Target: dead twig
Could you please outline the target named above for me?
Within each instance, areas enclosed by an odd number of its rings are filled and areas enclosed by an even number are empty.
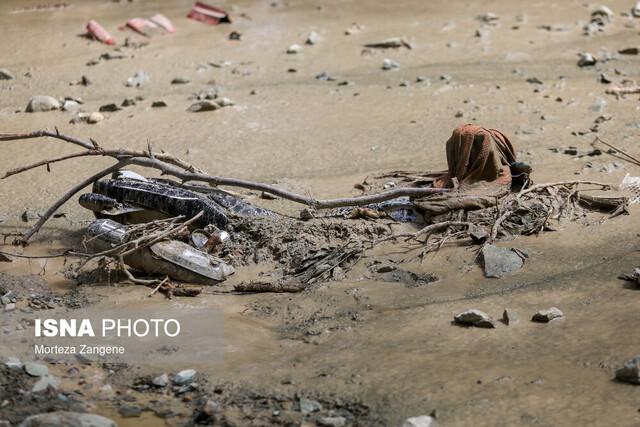
[[[639,167],[640,165],[640,159],[637,158],[629,154],[623,150],[604,140],[598,136],[597,135],[595,141],[600,142],[605,145],[613,149],[617,152],[621,154],[626,157]]]
[[[561,186],[570,187],[576,185],[593,185],[601,187],[604,190],[613,188],[612,184],[598,182],[592,181],[567,181],[563,182],[547,183],[537,184],[533,185],[526,189],[519,192],[516,197],[518,199],[522,197],[522,196],[531,192],[537,191],[551,187],[556,187]]]

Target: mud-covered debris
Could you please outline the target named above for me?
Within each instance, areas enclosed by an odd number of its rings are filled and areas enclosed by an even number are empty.
[[[322,410],[322,405],[318,401],[302,397],[301,397],[299,401],[300,412],[305,415]]]
[[[618,276],[619,279],[631,282],[636,286],[640,286],[640,267],[636,267],[631,273],[626,274],[622,274]]]
[[[382,69],[386,71],[392,70],[401,68],[400,67],[400,65],[397,61],[387,58],[383,60]]]
[[[106,104],[99,107],[99,112],[114,112],[122,110],[123,109],[116,104],[114,103],[108,103],[110,104]]]
[[[173,383],[176,385],[182,385],[186,384],[190,382],[194,379],[196,374],[196,370],[192,369],[186,369],[179,372],[175,375],[173,379]]]
[[[11,80],[15,79],[15,76],[5,68],[0,68],[0,80]]]
[[[516,312],[513,309],[507,308],[503,310],[502,321],[502,322],[507,325],[512,325],[519,322],[520,319]]]
[[[210,101],[204,100],[206,101],[200,101],[193,104],[187,109],[187,111],[192,112],[197,112],[214,111],[219,109],[221,107],[215,102]]]
[[[592,66],[596,64],[597,60],[591,53],[585,52],[586,53],[581,53],[577,64],[580,67],[585,67]]]
[[[317,32],[313,31],[311,31],[308,35],[306,39],[305,44],[310,45],[315,45],[319,43],[321,39]]]
[[[424,415],[422,416],[412,417],[407,419],[402,425],[402,427],[437,427],[437,422],[432,416]]]
[[[44,112],[61,109],[61,105],[59,101],[55,98],[51,96],[38,95],[32,97],[29,102],[26,108],[26,112],[34,113],[35,112]]]
[[[17,426],[20,427],[57,427],[62,426],[85,427],[117,427],[116,423],[110,419],[99,415],[84,413],[61,411],[52,412],[29,416]]]
[[[636,47],[631,47],[629,48],[625,48],[618,51],[619,54],[624,55],[638,55],[640,52],[640,48]]]
[[[494,320],[487,314],[479,310],[474,309],[470,309],[460,313],[454,316],[454,322],[461,325],[470,326],[480,327],[485,328],[495,328],[496,325]]]
[[[287,54],[297,54],[301,53],[303,49],[302,46],[301,46],[297,44],[293,44],[289,46],[286,51]]]
[[[504,274],[516,271],[522,268],[524,264],[524,260],[520,254],[512,249],[497,247],[493,245],[485,245],[481,251],[483,264],[486,277],[493,278],[501,278]]]
[[[619,381],[637,385],[640,385],[640,355],[626,361],[623,366],[615,371],[615,379]]]
[[[399,37],[392,37],[378,42],[366,43],[364,46],[368,48],[384,49],[395,48],[399,48],[404,47],[408,49],[413,49],[413,45],[403,38]]]
[[[189,79],[185,77],[176,77],[171,80],[171,84],[176,85],[178,85],[187,84],[191,82],[190,79]]]
[[[563,312],[559,309],[555,307],[551,307],[551,308],[538,311],[533,316],[531,320],[534,322],[543,323],[547,323],[555,319],[559,318],[564,317]]]
[[[41,364],[30,362],[24,364],[24,371],[29,375],[35,377],[40,377],[48,374],[48,368],[45,366]]]
[[[151,105],[152,108],[161,108],[166,107],[168,106],[166,102],[161,100],[157,100],[159,101],[153,101]]]

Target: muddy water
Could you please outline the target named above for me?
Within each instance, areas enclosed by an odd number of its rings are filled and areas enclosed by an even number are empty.
[[[460,122],[475,122],[500,129],[512,137],[520,158],[532,164],[536,181],[579,179],[619,182],[626,173],[639,174],[636,167],[608,155],[578,159],[560,153],[567,145],[589,152],[594,135],[572,135],[589,129],[600,114],[612,117],[600,126],[600,135],[636,155],[638,97],[615,100],[598,81],[600,71],[618,81],[638,79],[638,57],[620,57],[591,70],[576,67],[577,54],[585,49],[601,56],[638,43],[638,22],[619,15],[633,6],[627,1],[606,2],[617,15],[604,34],[583,38],[581,25],[588,20],[589,8],[580,1],[522,3],[497,0],[479,3],[405,0],[391,3],[369,1],[325,2],[221,2],[236,18],[231,26],[210,27],[184,19],[191,1],[70,2],[70,7],[53,11],[15,12],[37,1],[0,2],[0,63],[18,78],[0,82],[0,132],[24,132],[57,126],[61,132],[94,139],[106,147],[146,148],[148,143],[177,155],[211,173],[276,183],[290,189],[323,197],[357,194],[352,185],[372,173],[395,169],[441,170],[445,161],[443,143]],[[418,263],[406,247],[386,246],[369,255],[342,282],[329,284],[308,294],[244,296],[207,292],[192,303],[224,311],[225,363],[193,366],[217,379],[253,384],[256,388],[283,388],[359,397],[389,425],[398,425],[403,418],[436,410],[444,425],[636,425],[640,422],[635,388],[611,382],[611,370],[638,352],[636,292],[614,278],[637,264],[637,211],[601,224],[566,224],[554,232],[503,243],[530,253],[523,271],[501,279],[484,279],[472,248],[448,247]],[[4,233],[26,227],[19,217],[25,209],[43,210],[65,190],[109,163],[107,159],[79,159],[0,181],[0,226]],[[37,94],[81,97],[85,111],[95,111],[102,105],[137,96],[145,97],[135,106],[110,114],[98,125],[71,125],[72,112],[22,113],[30,97]],[[92,218],[72,201],[62,208],[68,215],[51,221],[25,254],[55,254],[78,241],[78,230]],[[366,261],[410,258],[403,268],[436,274],[441,280],[417,289],[367,278]],[[3,142],[0,170],[76,151],[72,146],[51,140]],[[89,18],[98,19],[121,43],[126,35],[149,46],[125,51],[130,58],[85,65],[111,49],[77,36]],[[522,317],[518,325],[491,330],[465,329],[449,325],[454,313],[476,307],[498,318],[506,306]],[[90,290],[102,299],[87,312],[115,303],[158,307],[168,303],[159,295],[147,299],[148,288],[99,286]],[[161,11],[179,28],[176,35],[147,39],[115,29],[127,19]],[[59,294],[73,285],[59,276],[61,260],[17,260],[0,268],[14,275],[40,272]],[[188,96],[214,83],[237,105],[211,113],[187,114]],[[412,50],[363,53],[362,44],[403,35],[416,44]],[[562,308],[567,318],[544,326],[528,322],[534,311],[552,306]],[[290,43],[302,43],[310,30],[318,31],[323,41],[297,55],[284,54]],[[490,11],[501,18],[483,39],[473,35],[480,24],[474,17]],[[139,69],[152,76],[149,85],[135,89],[122,84]],[[281,201],[260,201],[267,207],[295,215],[297,208]],[[388,57],[401,63],[399,71],[381,71],[382,60]],[[229,60],[229,67],[197,70],[199,63]],[[95,83],[88,87],[68,85],[84,74]],[[547,32],[538,26],[564,24],[568,32]],[[365,29],[348,37],[343,32],[355,22]],[[190,85],[169,85],[177,75],[192,79]],[[98,406],[97,412],[118,418],[114,408]],[[161,421],[147,417],[130,425],[155,425]],[[241,42],[226,39],[232,29],[243,33]],[[313,78],[324,71],[338,80],[326,82]],[[607,101],[603,111],[590,109],[599,97]],[[144,366],[139,369],[151,372],[175,367]],[[155,100],[165,100],[168,108],[150,108]],[[237,281],[257,272],[239,270]],[[545,85],[526,83],[528,77],[538,77]],[[432,83],[415,83],[417,76],[427,76]],[[294,385],[280,385],[284,377],[295,379]]]

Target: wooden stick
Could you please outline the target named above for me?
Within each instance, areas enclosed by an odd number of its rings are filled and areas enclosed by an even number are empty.
[[[24,233],[21,238],[18,239],[13,243],[25,245],[28,241],[61,206],[68,201],[71,197],[84,188],[99,179],[122,168],[131,162],[128,160],[120,160],[119,162],[99,172],[84,180],[69,190],[48,209],[33,226]]]
[[[535,191],[549,187],[563,186],[584,185],[594,185],[602,187],[602,189],[609,189],[614,188],[612,184],[603,183],[592,181],[564,181],[566,182],[545,183],[533,185],[525,190],[521,191],[517,194],[516,198],[519,198],[524,195],[530,192]]]
[[[613,149],[616,151],[629,159],[638,166],[640,166],[640,160],[635,157],[634,157],[627,153],[623,150],[604,140],[598,136],[596,136],[596,140]]]
[[[398,238],[416,239],[422,235],[430,233],[444,228],[448,228],[454,226],[464,226],[468,227],[474,225],[470,222],[456,221],[446,221],[442,222],[428,225],[421,229],[413,233],[405,233],[389,236],[378,240],[371,243],[374,246],[381,243],[386,241],[400,239]]]

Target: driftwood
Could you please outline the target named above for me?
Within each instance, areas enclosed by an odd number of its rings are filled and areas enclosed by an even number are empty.
[[[42,160],[26,166],[15,168],[5,173],[2,179],[45,165],[49,171],[51,164],[74,158],[93,156],[105,156],[114,158],[118,160],[117,164],[85,180],[73,188],[60,199],[54,203],[33,227],[28,230],[16,243],[25,244],[34,235],[59,207],[80,190],[95,181],[127,165],[135,165],[159,170],[163,175],[169,175],[178,178],[184,183],[191,181],[204,182],[212,185],[238,187],[268,193],[291,201],[309,206],[315,209],[328,209],[351,206],[361,206],[405,196],[417,197],[449,191],[445,189],[423,188],[398,188],[370,195],[323,200],[291,192],[271,185],[240,179],[210,175],[190,164],[165,152],[154,152],[149,144],[148,150],[144,151],[124,149],[104,149],[94,140],[87,141],[74,137],[61,134],[61,132],[39,131],[23,134],[0,134],[0,141],[6,141],[30,139],[45,137],[55,138],[82,147],[85,151],[55,158]]]

